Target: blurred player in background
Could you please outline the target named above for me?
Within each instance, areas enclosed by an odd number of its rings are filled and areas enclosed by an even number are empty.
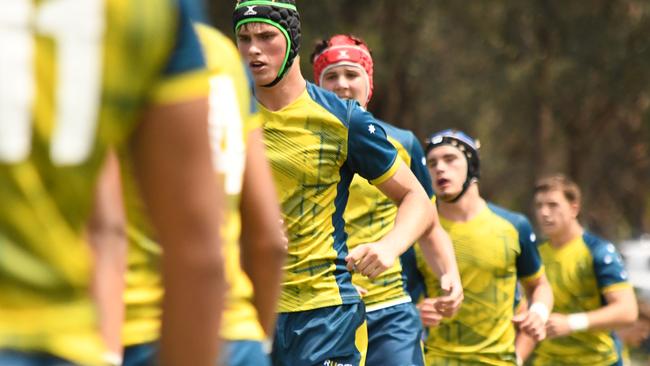
[[[297,54],[300,44],[300,20],[294,1],[260,1],[239,1],[234,11],[233,18],[238,47],[255,80],[255,92],[264,121],[264,138],[274,177],[280,196],[283,218],[288,234],[288,257],[279,305],[279,316],[274,337],[272,358],[275,365],[307,365],[340,364],[363,365],[367,344],[364,306],[352,284],[350,271],[355,270],[371,278],[375,278],[394,264],[399,257],[430,225],[433,218],[433,210],[423,189],[387,139],[384,128],[355,102],[341,100],[335,95],[305,81],[301,73]],[[370,181],[398,204],[396,222],[392,230],[375,243],[369,243],[348,251],[344,229],[343,212],[347,202],[349,184],[356,172]]]
[[[424,365],[422,343],[422,327],[418,313],[409,294],[409,287],[418,275],[412,247],[392,267],[376,278],[370,279],[358,273],[353,273],[353,283],[362,293],[362,298],[366,306],[366,316],[368,328],[368,350],[366,364],[371,365]],[[314,68],[315,82],[324,89],[334,91],[340,98],[357,100],[364,109],[372,96],[373,86],[373,60],[367,45],[361,39],[348,35],[336,35],[326,40],[318,42],[311,58]],[[344,214],[348,236],[348,247],[352,249],[361,244],[378,241],[393,226],[397,208],[390,199],[360,176],[355,175],[350,186],[350,198]],[[428,261],[441,280],[441,288],[450,295],[440,299],[437,305],[449,315],[455,314],[462,302],[462,289],[451,242],[439,223],[435,212],[433,226],[418,240]],[[389,140],[396,148],[400,157],[412,171],[429,196],[433,198],[431,182],[421,145],[412,132],[378,121],[385,130]],[[404,258],[408,255],[413,259],[409,262]]]
[[[418,305],[424,325],[430,327],[425,346],[427,365],[514,365],[518,362],[515,350],[515,325],[522,331],[541,341],[545,336],[545,323],[553,304],[552,292],[544,274],[544,270],[535,243],[535,236],[526,217],[487,202],[480,196],[478,184],[480,173],[479,146],[477,141],[462,132],[454,130],[444,130],[431,135],[427,142],[427,160],[438,205],[442,226],[450,235],[455,251],[465,296],[463,304],[457,315],[450,319],[442,319],[435,307],[440,286],[437,279],[426,266],[417,247],[419,263],[425,275],[428,297]],[[531,305],[514,315],[517,280],[519,280]]]
[[[223,188],[214,183],[207,129],[207,85],[202,54],[187,15],[192,11],[190,2],[149,1],[83,0],[36,2],[22,0],[3,4],[0,20],[0,198],[5,208],[0,215],[0,365],[23,365],[106,364],[90,283],[93,272],[90,249],[83,235],[93,206],[93,188],[110,147],[121,149],[130,144],[134,170],[165,253],[162,265],[165,291],[160,357],[165,365],[212,365],[217,354],[219,327],[224,287],[220,239],[219,205],[223,202]]]
[[[538,247],[555,297],[555,308],[547,324],[548,339],[538,344],[529,361],[530,365],[622,365],[619,340],[611,330],[632,324],[637,318],[638,313],[636,300],[632,286],[628,283],[621,257],[613,244],[583,229],[578,220],[581,204],[581,195],[578,186],[564,175],[553,175],[541,179],[536,183],[534,200],[536,216],[541,230],[548,240]]]

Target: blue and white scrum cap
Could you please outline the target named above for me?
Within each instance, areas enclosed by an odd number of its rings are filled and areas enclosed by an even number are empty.
[[[433,149],[442,145],[449,145],[457,148],[466,158],[468,163],[467,176],[461,192],[449,202],[456,202],[466,191],[470,184],[474,181],[478,181],[480,177],[480,161],[479,154],[480,142],[463,132],[458,130],[451,129],[447,129],[433,134],[426,140],[426,151],[427,155]]]

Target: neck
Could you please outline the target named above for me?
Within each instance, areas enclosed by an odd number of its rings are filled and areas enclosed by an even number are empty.
[[[486,207],[486,203],[484,199],[480,197],[477,184],[476,183],[472,183],[465,193],[454,203],[439,200],[438,209],[441,216],[448,220],[464,222],[469,221],[481,212]]]
[[[306,86],[306,82],[301,73],[299,63],[299,59],[295,59],[290,69],[280,81],[275,85],[271,87],[256,86],[255,89],[257,100],[266,108],[271,111],[277,111],[287,106],[297,99],[303,92]]]
[[[549,235],[549,241],[552,246],[556,248],[560,248],[564,246],[572,240],[582,235],[584,231],[582,227],[577,220],[572,220],[574,221],[570,224],[563,230],[553,235]]]

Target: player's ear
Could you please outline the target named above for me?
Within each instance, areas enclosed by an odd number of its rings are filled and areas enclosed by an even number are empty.
[[[571,214],[573,218],[577,218],[580,212],[580,210],[581,208],[579,203],[577,202],[571,202],[570,201],[569,206],[571,210]]]

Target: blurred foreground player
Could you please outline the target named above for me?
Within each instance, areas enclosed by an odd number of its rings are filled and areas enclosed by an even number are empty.
[[[35,2],[22,0],[5,3],[0,14],[0,198],[5,208],[0,215],[0,365],[102,365],[105,348],[100,339],[96,307],[89,291],[93,268],[84,232],[91,211],[94,185],[109,147],[121,148],[130,143],[136,175],[165,253],[162,267],[165,274],[161,358],[165,365],[212,365],[217,354],[219,325],[224,287],[220,240],[219,208],[224,190],[214,183],[207,129],[207,81],[202,54],[187,15],[192,10],[189,1],[152,0],[148,1],[82,0]]]

